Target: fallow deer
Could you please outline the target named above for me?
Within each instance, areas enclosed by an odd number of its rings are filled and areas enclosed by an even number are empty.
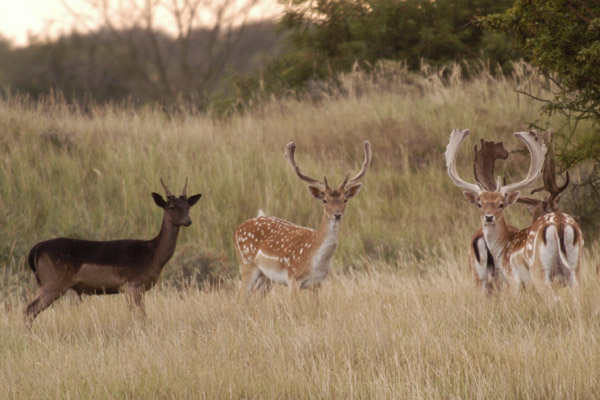
[[[561,194],[568,186],[570,178],[567,170],[564,185],[558,187],[556,180],[556,172],[553,136],[552,129],[542,133],[543,139],[548,149],[546,153],[542,172],[544,185],[530,192],[533,194],[544,189],[548,193],[544,199],[539,199],[528,197],[520,196],[516,202],[525,204],[532,218],[532,224],[543,215],[559,211],[558,204]],[[505,278],[499,262],[494,259],[485,242],[482,227],[471,238],[469,250],[469,263],[476,286],[483,288],[484,292],[491,293],[494,288],[500,288],[504,282]],[[502,142],[497,143],[481,140],[481,148],[474,147],[474,176],[477,183],[488,191],[496,191],[496,183],[494,179],[494,164],[497,159],[508,159],[508,153],[504,148]]]
[[[29,252],[29,263],[39,287],[34,299],[25,309],[25,321],[29,325],[37,315],[68,291],[72,290],[79,294],[113,294],[122,292],[126,295],[130,308],[135,304],[145,317],[145,310],[143,300],[144,292],[153,287],[165,265],[173,255],[181,226],[188,226],[192,223],[189,213],[190,208],[200,199],[201,193],[188,198],[186,194],[187,178],[181,196],[177,197],[171,194],[161,178],[161,183],[166,192],[166,201],[160,194],[152,193],[155,204],[165,211],[160,232],[154,239],[146,240],[91,241],[65,238],[57,238],[35,244]]]
[[[241,290],[249,291],[256,290],[268,291],[271,287],[272,282],[288,285],[292,290],[299,288],[318,287],[330,272],[332,257],[337,246],[341,222],[347,201],[358,194],[362,186],[359,182],[364,177],[371,160],[371,150],[369,141],[364,141],[365,159],[360,172],[350,180],[348,172],[342,183],[337,187],[330,187],[325,176],[323,182],[305,175],[295,161],[295,143],[291,142],[287,145],[285,155],[292,168],[300,179],[309,183],[308,188],[311,195],[323,203],[323,215],[320,227],[316,230],[296,225],[278,218],[262,216],[245,221],[236,229],[234,235],[236,252],[241,264]]]
[[[469,264],[476,287],[481,288],[484,292],[488,294],[492,293],[495,288],[499,289],[505,281],[504,273],[500,267],[500,263],[496,261],[486,244],[482,228],[479,228],[475,234],[471,237],[469,249]],[[474,159],[473,163],[474,173],[474,177],[478,184],[488,191],[496,191],[496,183],[494,179],[494,167],[496,159],[506,160],[509,154],[504,147],[502,142],[497,143],[481,140],[481,145],[479,149],[476,144],[474,147]]]
[[[550,284],[552,277],[563,276],[573,290],[577,288],[583,242],[583,236],[578,226],[570,216],[560,213],[551,213],[537,219],[530,227],[519,230],[507,224],[503,217],[503,210],[516,202],[520,194],[519,190],[531,185],[540,173],[544,160],[546,149],[542,139],[535,131],[517,132],[513,134],[524,141],[531,154],[531,163],[527,176],[523,181],[503,186],[499,178],[494,192],[486,190],[480,185],[466,182],[458,176],[455,164],[459,146],[470,131],[454,129],[445,153],[448,173],[455,185],[466,190],[464,194],[466,199],[479,208],[485,241],[494,259],[499,260],[508,282],[517,290],[523,285],[532,281],[537,291],[545,297],[554,298]]]

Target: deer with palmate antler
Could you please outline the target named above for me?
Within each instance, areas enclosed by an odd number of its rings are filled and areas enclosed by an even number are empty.
[[[499,262],[510,285],[517,290],[523,285],[532,281],[537,291],[548,298],[554,298],[551,286],[551,279],[557,276],[563,277],[572,289],[577,289],[583,243],[583,236],[578,226],[570,216],[560,213],[549,213],[534,221],[530,227],[519,230],[507,224],[503,217],[503,210],[516,202],[520,194],[519,190],[531,185],[540,173],[544,160],[546,149],[542,139],[535,131],[514,133],[514,135],[524,141],[531,155],[531,163],[527,176],[523,181],[503,186],[499,178],[494,191],[485,190],[480,184],[467,183],[458,176],[455,164],[459,146],[470,131],[456,129],[452,133],[445,153],[448,173],[455,185],[466,190],[464,194],[466,199],[480,209],[484,239],[494,260]]]
[[[299,178],[309,183],[308,187],[311,195],[323,203],[323,215],[320,227],[316,230],[296,225],[278,218],[262,216],[245,221],[236,229],[234,235],[236,252],[241,264],[241,290],[248,291],[257,290],[268,291],[271,287],[272,282],[280,283],[288,286],[293,290],[300,288],[318,287],[329,274],[333,255],[337,246],[341,221],[347,201],[358,194],[362,186],[359,182],[364,177],[371,160],[371,151],[370,144],[367,140],[364,144],[365,159],[360,172],[350,180],[348,172],[342,183],[337,187],[330,187],[325,176],[323,182],[305,175],[295,161],[295,143],[291,142],[287,145],[285,155],[289,163]]]
[[[152,193],[155,204],[164,210],[163,222],[158,236],[151,240],[92,241],[64,238],[58,238],[38,243],[31,248],[29,255],[29,263],[39,286],[35,298],[25,309],[25,320],[28,325],[40,313],[69,290],[75,291],[80,298],[82,294],[106,294],[125,293],[130,307],[137,306],[144,317],[145,313],[143,300],[144,292],[154,286],[164,266],[173,255],[181,226],[189,226],[192,222],[189,215],[189,209],[200,199],[201,193],[188,198],[186,194],[187,178],[181,196],[177,197],[171,194],[161,178],[161,182],[166,192],[166,201],[160,194]]]
[[[560,212],[558,205],[562,192],[566,189],[570,181],[569,174],[567,170],[565,182],[562,186],[557,186],[556,165],[552,129],[542,133],[542,137],[548,149],[546,153],[542,172],[544,185],[532,191],[532,194],[545,189],[548,193],[544,199],[539,199],[520,196],[516,202],[525,204],[532,218],[532,224],[540,217],[546,214]],[[505,282],[505,277],[498,261],[494,259],[486,244],[482,227],[471,238],[469,249],[469,264],[476,287],[482,288],[485,293],[490,294],[496,288],[500,288]],[[496,183],[494,179],[494,162],[499,159],[503,160],[507,159],[509,154],[503,146],[502,142],[497,143],[481,140],[481,145],[479,149],[474,145],[474,176],[477,183],[488,191],[496,191]]]

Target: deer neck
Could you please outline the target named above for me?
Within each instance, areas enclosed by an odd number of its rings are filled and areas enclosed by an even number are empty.
[[[483,224],[483,231],[485,240],[488,247],[494,258],[499,259],[512,236],[512,231],[506,223],[503,217],[494,224]]]
[[[330,263],[338,243],[340,224],[341,226],[341,220],[331,219],[324,213],[319,229],[315,233],[315,238],[314,238],[316,246],[315,253],[313,260],[313,267],[318,270],[321,269],[329,269]]]
[[[168,220],[166,214],[163,218],[161,229],[158,235],[154,240],[155,249],[152,266],[159,273],[174,253],[179,233],[180,227],[175,225]]]

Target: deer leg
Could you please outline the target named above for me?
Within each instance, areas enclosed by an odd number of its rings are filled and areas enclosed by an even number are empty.
[[[300,288],[296,279],[292,277],[288,277],[288,284],[289,288],[290,296],[293,300],[293,301],[298,302],[299,298],[299,292]]]
[[[63,295],[68,289],[60,288],[39,288],[34,299],[26,308],[24,313],[25,315],[25,322],[27,326],[30,326],[33,320],[44,310],[49,307],[52,303]]]
[[[258,277],[254,286],[254,289],[259,291],[264,294],[265,294],[269,293],[272,288],[272,281],[269,279],[261,272],[259,277]]]
[[[547,254],[544,256],[541,251],[537,251],[532,268],[531,274],[533,283],[536,290],[545,300],[551,303],[558,300],[552,289],[550,276],[552,272],[552,269],[556,261],[552,254]]]
[[[126,285],[123,290],[125,294],[127,301],[130,310],[136,309],[139,310],[143,319],[147,318],[144,302],[144,292],[143,288],[132,285]]]
[[[78,305],[82,303],[83,301],[81,293],[81,291],[77,289],[73,288],[72,289],[76,294],[78,299],[77,303]]]
[[[312,295],[313,302],[315,303],[315,309],[318,309],[320,306],[320,295],[321,283],[317,283],[310,287],[310,291]]]
[[[252,291],[255,287],[259,278],[263,273],[257,268],[255,264],[241,264],[241,273],[242,277],[241,281],[240,290],[248,293]]]

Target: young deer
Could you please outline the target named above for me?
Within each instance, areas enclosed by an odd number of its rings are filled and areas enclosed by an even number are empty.
[[[546,297],[553,298],[550,282],[553,277],[561,276],[576,290],[580,266],[580,260],[583,244],[583,239],[580,229],[570,216],[560,213],[551,213],[537,219],[530,227],[520,230],[506,224],[503,215],[504,209],[516,202],[520,194],[519,190],[530,185],[540,173],[544,160],[546,148],[540,136],[535,131],[515,133],[527,146],[531,154],[531,164],[527,176],[523,181],[509,185],[502,185],[499,178],[496,191],[485,190],[482,186],[465,182],[457,175],[455,163],[459,147],[470,130],[455,130],[452,133],[445,153],[448,173],[454,184],[466,190],[464,194],[466,199],[479,208],[485,241],[494,259],[499,261],[510,285],[517,290],[521,285],[532,281],[538,292]]]
[[[323,181],[319,181],[304,174],[294,159],[295,143],[289,143],[286,148],[286,158],[299,178],[309,183],[308,187],[311,195],[322,202],[324,211],[322,221],[318,230],[302,227],[278,218],[262,216],[245,221],[236,230],[234,235],[236,252],[241,263],[241,289],[249,292],[254,289],[268,291],[274,281],[288,286],[292,289],[299,288],[318,287],[330,272],[331,259],[337,246],[340,226],[347,200],[357,195],[363,185],[358,181],[364,176],[371,161],[370,144],[367,140],[364,144],[365,160],[359,173],[349,180],[349,171],[341,184],[336,188],[329,187],[326,176]]]
[[[172,256],[175,249],[180,227],[192,225],[188,210],[200,199],[201,193],[188,198],[186,194],[187,178],[181,196],[176,197],[167,189],[161,177],[161,182],[166,192],[167,199],[156,193],[152,193],[155,203],[164,210],[162,226],[158,236],[151,240],[121,240],[101,242],[64,238],[58,238],[38,243],[31,248],[29,255],[29,263],[39,286],[35,297],[25,310],[25,321],[29,325],[38,314],[69,290],[74,290],[81,298],[81,294],[112,294],[124,292],[131,308],[135,303],[145,317],[143,296],[157,281],[164,266]]]

